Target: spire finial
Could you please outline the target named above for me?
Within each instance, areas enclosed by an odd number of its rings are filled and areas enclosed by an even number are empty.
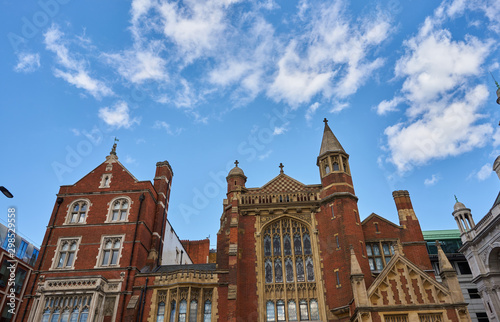
[[[500,89],[500,85],[499,84],[496,80],[491,72],[490,73],[497,87],[497,89]]]
[[[239,161],[237,160],[236,159],[234,163],[236,167],[238,167]]]
[[[116,136],[114,139],[114,143],[111,151],[110,154],[115,155],[116,155],[116,151],[117,143],[115,143],[119,141],[119,140]]]
[[[328,122],[327,118],[324,118],[323,122],[324,122],[325,124],[325,126]]]
[[[284,167],[284,166],[281,162],[279,166],[280,170],[280,173],[284,173],[283,169]]]
[[[457,196],[455,194],[454,196],[457,203],[459,202]]]

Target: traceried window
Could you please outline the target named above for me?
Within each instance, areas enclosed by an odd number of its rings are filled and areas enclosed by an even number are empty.
[[[264,266],[264,282],[266,290],[279,289],[287,289],[286,297],[276,298],[276,293],[272,292],[268,298],[266,294],[265,311],[266,321],[279,321],[320,320],[320,310],[317,298],[305,298],[296,291],[296,289],[316,289],[313,252],[309,229],[305,224],[290,218],[284,218],[267,226],[263,231],[262,241],[264,258],[262,262]]]
[[[129,211],[129,200],[125,198],[120,198],[113,201],[108,219],[109,222],[115,222],[126,221]]]
[[[164,320],[165,308],[165,304],[164,302],[160,302],[158,306],[157,315],[157,317],[156,322],[163,322]]]
[[[100,261],[99,265],[102,267],[113,266],[118,265],[122,243],[122,236],[115,237],[107,237],[103,239],[103,243],[101,251]]]
[[[60,269],[73,268],[79,241],[78,239],[63,239],[59,241],[59,245],[56,257],[55,268]]]
[[[189,316],[189,322],[196,322],[197,318],[197,307],[198,303],[196,300],[192,300],[190,303]]]
[[[175,322],[176,308],[176,302],[174,299],[171,303],[170,317],[169,322]]]
[[[68,215],[67,219],[67,223],[72,224],[86,223],[85,222],[88,209],[88,202],[84,200],[78,200],[71,204]]]
[[[187,306],[187,301],[185,300],[181,300],[183,301],[180,301],[179,309],[179,313],[178,320],[180,322],[186,322]]]
[[[204,309],[203,322],[211,322],[211,316],[212,304],[210,300],[206,300],[204,305]]]
[[[91,301],[91,295],[74,295],[76,296],[58,297],[47,297],[43,308],[41,320],[43,322],[72,322],[76,321],[81,322],[87,322],[89,313],[89,309]]]
[[[394,253],[393,247],[390,242],[376,242],[372,243],[366,243],[366,251],[371,271],[381,271],[390,260]]]

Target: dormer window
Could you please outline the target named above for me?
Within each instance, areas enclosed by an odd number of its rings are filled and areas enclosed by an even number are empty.
[[[74,224],[85,223],[89,204],[86,200],[78,200],[71,204],[69,208],[69,212],[67,218],[67,223],[70,224]]]
[[[112,175],[110,174],[103,174],[101,180],[99,188],[109,188],[110,186],[111,179]]]

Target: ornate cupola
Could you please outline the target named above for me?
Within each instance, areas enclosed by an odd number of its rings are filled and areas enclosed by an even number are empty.
[[[459,202],[455,195],[456,204],[455,202],[454,208],[453,215],[455,219],[460,230],[461,234],[468,232],[475,227],[475,223],[474,222],[471,214],[471,210],[464,205],[463,203]]]
[[[328,124],[328,119],[324,119],[325,126],[319,155],[317,158],[317,165],[320,170],[320,175],[322,179],[333,174],[346,174],[350,176],[350,172],[348,160],[350,156],[345,151],[340,143],[333,133]]]
[[[239,162],[237,160],[234,162],[235,166],[233,169],[231,169],[226,178],[228,185],[228,192],[235,190],[239,187],[244,188],[245,188],[245,185],[247,178],[244,173],[242,169],[238,167]]]

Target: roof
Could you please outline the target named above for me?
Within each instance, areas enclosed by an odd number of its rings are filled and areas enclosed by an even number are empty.
[[[460,239],[460,233],[459,229],[453,229],[449,230],[440,230],[422,231],[423,236],[426,241],[444,240],[449,239]]]
[[[328,125],[326,118],[325,120],[325,126],[319,156],[320,154],[320,156],[327,152],[341,152],[345,153],[345,151],[338,140],[335,136],[332,131]]]
[[[188,270],[209,271],[215,271],[216,269],[216,265],[215,263],[211,263],[209,264],[196,264],[174,265],[162,265],[158,267],[154,270],[154,273],[168,273],[178,271]]]

